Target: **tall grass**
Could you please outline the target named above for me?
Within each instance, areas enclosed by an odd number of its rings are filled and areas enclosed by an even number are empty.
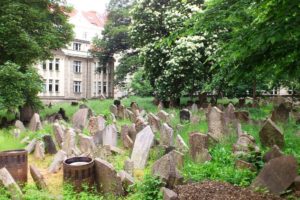
[[[11,132],[13,130],[3,129],[1,130],[0,131],[0,151],[4,151],[11,150],[20,149],[24,148],[25,145],[20,143],[20,140],[14,137]]]

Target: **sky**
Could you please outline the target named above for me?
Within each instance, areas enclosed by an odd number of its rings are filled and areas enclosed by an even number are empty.
[[[70,5],[74,6],[74,8],[78,10],[91,11],[96,11],[100,13],[103,13],[105,11],[106,7],[107,3],[108,5],[109,0],[67,0],[67,1]]]

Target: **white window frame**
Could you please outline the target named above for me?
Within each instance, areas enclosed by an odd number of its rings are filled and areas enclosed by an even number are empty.
[[[76,93],[81,93],[81,81],[74,81],[73,84],[73,92]]]
[[[81,73],[81,61],[73,61],[73,72],[76,73]]]
[[[59,80],[55,80],[55,83],[54,88],[55,92],[59,92]]]
[[[53,92],[53,79],[49,79],[48,84],[49,82],[48,87],[49,92]]]
[[[74,42],[73,45],[73,50],[77,51],[81,51],[81,43],[78,42]]]
[[[58,71],[59,71],[60,64],[60,60],[61,59],[57,58],[55,60],[55,70]]]

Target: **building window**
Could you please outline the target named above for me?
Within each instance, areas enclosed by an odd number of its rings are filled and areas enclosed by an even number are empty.
[[[73,43],[73,50],[77,51],[81,51],[81,43]]]
[[[42,64],[43,71],[44,70],[46,70],[46,64],[45,60]]]
[[[74,93],[81,93],[81,81],[74,81],[74,89],[73,87]]]
[[[49,70],[53,70],[53,61],[51,61],[53,60],[49,61]]]
[[[59,92],[59,80],[55,80],[55,92]]]
[[[59,68],[60,59],[56,58],[55,61],[55,70],[57,70],[58,72]]]
[[[96,86],[97,82],[94,82],[94,88],[93,92],[94,90],[94,95],[96,95],[97,89],[97,84]]]
[[[101,82],[98,82],[98,94],[101,94]]]
[[[106,66],[102,66],[104,67],[102,69],[104,74],[106,74]]]
[[[49,79],[49,83],[48,88],[49,86],[49,92],[52,92],[53,90],[53,80],[51,79]]]
[[[81,61],[73,61],[73,69],[74,73],[81,73]]]
[[[105,94],[107,90],[107,83],[105,82],[103,82],[103,93]]]

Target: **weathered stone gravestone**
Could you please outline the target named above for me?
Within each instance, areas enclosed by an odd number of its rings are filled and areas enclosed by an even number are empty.
[[[132,102],[130,105],[130,107],[135,116],[139,116],[140,112],[140,110],[136,102]]]
[[[165,183],[167,187],[172,188],[176,185],[180,184],[183,182],[183,178],[180,174],[177,168],[177,164],[173,154],[170,153],[165,155],[155,162],[152,167],[152,173],[153,175],[158,177]]]
[[[129,158],[125,160],[124,163],[124,169],[128,174],[133,175],[134,166],[134,162],[130,159]]]
[[[121,119],[124,119],[125,117],[125,110],[126,110],[124,106],[125,105],[119,105],[117,108],[117,115],[116,116]]]
[[[110,125],[106,126],[106,127],[103,132],[103,145],[108,145],[115,146],[116,148],[117,144],[118,135],[117,133],[117,129],[115,125]]]
[[[160,123],[160,119],[152,113],[149,113],[148,116],[148,122],[153,132],[158,132],[160,129],[161,124]]]
[[[131,111],[129,109],[125,109],[125,118],[129,119],[130,121],[134,123],[136,121],[137,115],[136,115]]]
[[[96,147],[95,143],[94,142],[92,137],[81,134],[79,134],[79,148],[82,153],[86,153],[86,154],[90,155],[95,151]]]
[[[225,124],[227,125],[231,123],[231,124],[235,123],[236,119],[235,112],[235,108],[231,102],[227,107],[224,112],[224,116]]]
[[[5,187],[8,191],[10,195],[12,200],[23,200],[23,194],[20,188],[11,175],[8,170],[5,167],[0,169],[0,185]]]
[[[297,176],[298,164],[295,158],[291,156],[280,156],[282,157],[278,157],[271,160],[267,163],[265,165],[251,185],[251,187],[255,189],[258,188],[265,188],[269,190],[270,192],[278,195],[286,190],[293,182]]]
[[[134,163],[134,168],[137,169],[144,169],[144,168],[146,165],[147,159],[148,161],[149,152],[154,140],[154,135],[149,125],[147,127],[137,134],[134,144],[133,150],[131,155],[131,159]]]
[[[157,115],[161,121],[166,123],[170,122],[170,115],[166,112],[164,110],[160,110]]]
[[[140,116],[138,117],[137,118],[135,122],[135,127],[137,132],[139,132],[144,129],[147,125],[147,124],[144,118]]]
[[[180,120],[181,122],[186,121],[190,121],[191,117],[191,114],[189,110],[185,109],[181,110],[179,114],[180,116]]]
[[[249,122],[250,118],[249,116],[249,112],[247,111],[235,111],[235,114],[234,112],[236,119],[240,122],[245,122],[245,123]]]
[[[72,123],[74,128],[77,129],[84,130],[82,129],[87,128],[88,124],[88,120],[92,115],[92,111],[88,108],[82,108],[84,109],[80,109],[73,115],[72,119]]]
[[[52,173],[57,173],[61,167],[64,160],[67,159],[67,154],[63,150],[59,150],[54,157],[54,158],[48,169],[49,172]]]
[[[117,173],[112,164],[111,164],[106,161],[96,157],[95,162],[95,171],[96,177],[95,179],[97,186],[98,191],[104,194],[113,194],[119,196],[124,194],[124,190],[123,190],[121,178]]]
[[[161,191],[163,195],[163,200],[178,200],[178,196],[174,191],[164,187],[161,189]]]
[[[234,155],[238,156],[242,156],[246,155],[251,152],[253,151],[255,152],[259,152],[259,148],[256,144],[255,139],[254,137],[246,133],[240,133],[237,141],[233,146],[233,151]]]
[[[65,135],[64,140],[62,144],[62,149],[65,153],[66,151],[67,156],[71,156],[72,154],[73,149],[76,147],[76,135],[73,129],[67,129]]]
[[[161,134],[160,141],[161,145],[172,146],[173,144],[173,136],[174,132],[172,128],[166,123],[163,123],[163,124],[161,128]]]
[[[105,128],[106,121],[103,116],[94,116],[96,117],[91,117],[89,120],[88,129],[91,135],[93,135],[100,131],[103,131]]]
[[[193,160],[196,162],[202,163],[211,160],[211,157],[208,151],[208,136],[200,133],[191,133],[189,137],[190,149],[190,154]]]
[[[267,119],[264,124],[262,128],[259,133],[261,144],[268,147],[274,147],[272,146],[276,145],[280,148],[283,148],[284,144],[284,136],[283,134],[271,119]]]
[[[35,147],[37,140],[38,139],[33,138],[35,139],[32,139],[29,143],[25,148],[25,149],[28,153],[28,154],[32,153],[35,148]]]
[[[198,108],[197,104],[193,103],[191,107],[191,111],[194,113],[197,113],[198,112]]]
[[[124,148],[131,149],[133,146],[133,142],[129,135],[129,129],[128,125],[123,125],[121,128],[121,135],[122,143],[124,147]]]
[[[134,143],[136,138],[137,132],[135,126],[135,124],[131,124],[129,127],[129,131],[128,134],[132,140]]]
[[[45,146],[45,153],[48,154],[56,154],[57,152],[57,150],[54,142],[51,135],[45,135],[44,134],[43,139]]]
[[[184,141],[182,137],[178,134],[177,134],[175,142],[175,146],[178,150],[179,151],[183,153],[185,153],[189,151],[189,149],[187,145]]]
[[[30,172],[33,179],[38,189],[42,189],[47,190],[47,185],[42,174],[40,172],[35,166],[31,165],[30,166]]]
[[[263,157],[264,162],[268,162],[273,159],[284,155],[284,154],[277,145],[274,145]]]
[[[64,132],[62,128],[59,123],[54,123],[53,126],[53,130],[55,138],[57,144],[61,149],[62,145],[62,144],[64,136]]]
[[[34,131],[40,130],[42,129],[42,125],[39,114],[35,113],[34,114],[31,119],[29,125],[29,130]]]
[[[43,142],[41,141],[37,141],[35,145],[34,156],[37,160],[38,159],[43,160],[45,157],[45,146]]]
[[[272,113],[272,118],[271,116],[272,121],[277,122],[287,122],[289,118],[290,112],[291,110],[285,106],[286,105],[282,103],[277,107],[276,107]]]
[[[224,121],[223,112],[218,109],[217,107],[213,107],[206,115],[208,124],[208,130],[210,134],[214,139],[219,140],[224,136],[225,132],[225,127],[224,129],[225,124]]]
[[[35,112],[34,111],[33,107],[29,105],[24,105],[20,110],[20,121],[21,121],[25,124],[29,123],[33,116]]]
[[[111,105],[110,108],[110,112],[113,113],[116,117],[118,114],[118,109],[116,105]]]
[[[23,123],[24,122],[19,121],[21,120],[16,120],[15,125],[16,129],[17,128],[22,132],[26,131],[26,129]]]

